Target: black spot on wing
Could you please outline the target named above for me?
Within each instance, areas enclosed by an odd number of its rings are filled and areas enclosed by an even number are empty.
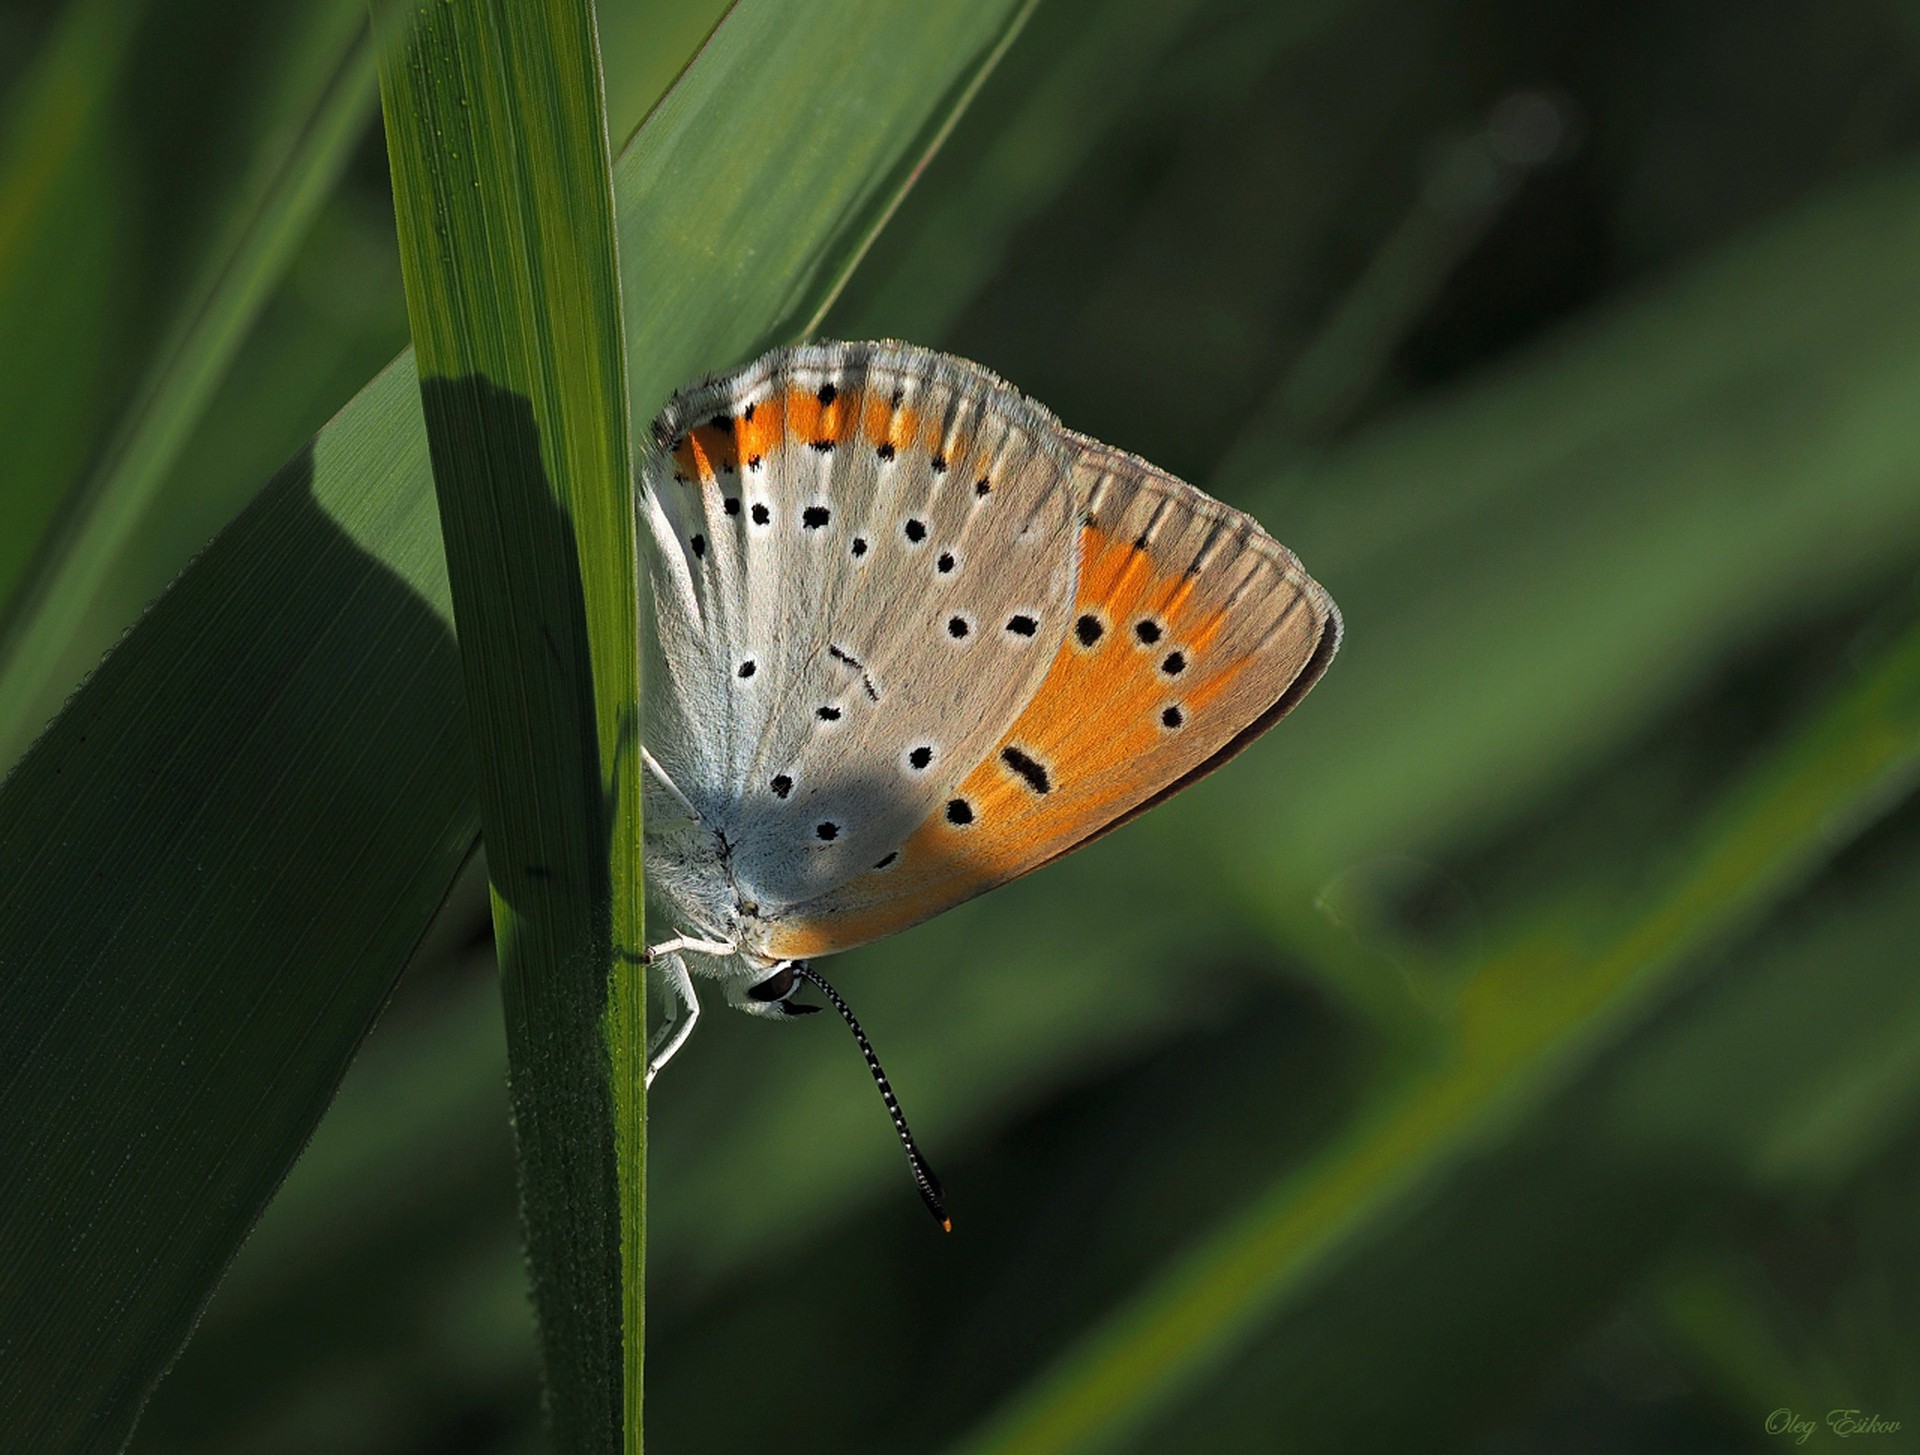
[[[1002,751],[1001,758],[1010,771],[1035,792],[1043,795],[1051,791],[1051,778],[1045,766],[1033,757],[1016,747],[1009,746]]]

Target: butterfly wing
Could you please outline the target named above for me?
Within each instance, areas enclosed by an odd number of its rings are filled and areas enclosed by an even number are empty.
[[[1228,760],[1293,707],[1319,677],[1337,649],[1342,623],[1330,596],[1255,521],[1135,457],[1062,431],[1076,458],[1067,485],[1076,507],[1074,603],[1051,649],[1048,671],[1015,717],[956,783],[949,797],[904,837],[893,859],[780,914],[766,943],[768,953],[799,959],[848,948],[919,922],[1097,837]]]
[[[646,741],[728,849],[729,867],[744,894],[769,910],[810,900],[852,880],[891,852],[950,795],[952,785],[1002,737],[1040,686],[1074,604],[1075,497],[1069,482],[1080,453],[1049,414],[975,366],[924,350],[889,344],[822,344],[781,351],[677,395],[660,417],[641,465],[640,533],[651,579],[657,670],[647,685]]]

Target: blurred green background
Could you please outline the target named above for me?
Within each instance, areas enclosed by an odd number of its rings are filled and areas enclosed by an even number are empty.
[[[900,336],[984,361],[1082,430],[1145,455],[1262,518],[1342,603],[1348,644],[1302,710],[1228,771],[1081,855],[831,968],[873,1036],[953,1200],[955,1236],[931,1233],[859,1059],[835,1028],[712,1014],[653,1094],[649,1424],[658,1451],[1023,1449],[1636,1451],[1777,1449],[1768,1418],[1855,1409],[1904,1424],[1864,1449],[1920,1448],[1920,827],[1905,750],[1885,773],[1854,772],[1887,699],[1910,708],[1920,546],[1920,6],[1895,0],[1663,0],[1595,6],[1513,0],[1045,0],[825,320],[826,336]],[[14,592],[73,487],[126,455],[124,432],[278,126],[334,94],[341,141],[314,167],[313,200],[214,378],[205,414],[112,523],[126,541],[28,715],[37,725],[214,531],[407,339],[385,165],[358,4],[0,3],[0,587]],[[445,1452],[537,1449],[539,1391],[517,1231],[497,986],[478,871],[455,898],[141,1426],[137,1451]],[[716,20],[719,0],[605,0],[610,115],[624,137]],[[58,127],[89,168],[69,194],[35,192],[32,136]]]

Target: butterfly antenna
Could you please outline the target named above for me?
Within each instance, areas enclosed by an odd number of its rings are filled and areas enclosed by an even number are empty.
[[[893,1090],[868,1039],[848,1005],[833,987],[805,964],[797,962],[788,967],[798,976],[812,984],[826,996],[849,1027],[859,1047],[891,1117],[910,1164],[912,1173],[923,1202],[944,1231],[951,1232],[952,1224],[945,1208],[941,1185],[915,1143]]]

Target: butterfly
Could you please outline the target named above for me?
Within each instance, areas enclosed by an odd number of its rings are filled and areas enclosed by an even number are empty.
[[[1097,838],[1234,757],[1299,702],[1335,656],[1343,628],[1333,600],[1257,522],[1138,458],[1066,429],[1047,411],[976,364],[907,344],[817,343],[781,350],[678,392],[655,421],[640,464],[637,532],[647,580],[643,603],[644,860],[650,894],[674,932],[645,954],[669,1007],[649,1046],[649,1082],[685,1042],[700,1012],[689,969],[717,978],[735,1008],[784,1019],[818,1009],[793,997],[807,983],[825,995],[851,1028],[892,1115],[924,1201],[946,1227],[943,1198],[857,1019],[810,962],[905,929]]]

